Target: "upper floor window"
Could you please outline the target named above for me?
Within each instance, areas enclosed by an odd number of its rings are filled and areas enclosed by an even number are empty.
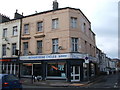
[[[42,41],[37,41],[37,54],[41,54],[42,52]]]
[[[73,17],[71,17],[71,27],[73,28],[77,28],[77,18]]]
[[[4,29],[3,30],[3,37],[7,37],[7,28],[6,28]]]
[[[86,25],[87,24],[83,23],[83,30],[85,33],[86,29]]]
[[[91,39],[93,39],[93,34],[92,31],[90,37],[91,35]]]
[[[16,43],[13,43],[12,46],[12,55],[15,55],[16,51]]]
[[[52,29],[57,29],[58,27],[58,18],[56,19],[52,19]]]
[[[78,38],[72,38],[71,45],[72,43],[72,52],[78,52]]]
[[[43,22],[38,22],[37,24],[37,28],[38,32],[42,32],[43,30]]]
[[[85,50],[85,53],[87,53],[87,41],[85,41],[85,48],[84,46]]]
[[[2,56],[6,56],[6,45],[4,45],[6,44],[2,45]]]
[[[23,55],[28,55],[28,42],[24,42],[23,45]]]
[[[24,27],[24,34],[29,34],[29,24],[25,24]]]
[[[58,39],[53,39],[52,42],[52,51],[53,53],[57,53],[58,51]]]
[[[18,31],[17,26],[14,26],[13,29],[13,36],[14,36],[18,35]]]

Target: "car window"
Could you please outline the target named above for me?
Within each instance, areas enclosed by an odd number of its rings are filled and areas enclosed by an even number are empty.
[[[0,73],[0,79],[2,79],[2,75]]]
[[[10,81],[19,80],[18,78],[13,75],[6,75],[5,78],[6,81]]]

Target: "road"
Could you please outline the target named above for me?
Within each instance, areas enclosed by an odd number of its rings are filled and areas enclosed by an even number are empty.
[[[32,89],[39,88],[50,88],[52,87],[40,86],[35,86],[31,85],[33,86],[27,85],[22,85],[24,89],[23,90],[27,88],[32,88],[30,89],[34,88]]]
[[[105,76],[105,77],[98,81],[91,83],[86,86],[88,88],[120,88],[120,73],[115,73],[117,74],[113,74]]]
[[[97,89],[102,88],[109,88],[109,90],[112,90],[120,88],[120,73],[116,73],[116,74],[107,75],[105,76],[101,79],[91,83],[85,86],[79,87],[51,87],[49,86],[45,87],[47,86],[43,86],[29,85],[23,85],[23,90],[26,89],[24,90],[28,89],[33,90],[39,89],[38,90],[41,88],[81,88],[81,90],[84,90],[84,88],[88,88],[88,90],[90,89],[91,90],[92,89],[93,90],[93,88],[99,88]],[[110,89],[113,88],[115,89]]]

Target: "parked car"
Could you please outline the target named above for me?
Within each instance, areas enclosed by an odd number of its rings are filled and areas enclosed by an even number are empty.
[[[4,89],[11,90],[22,90],[22,85],[20,81],[15,75],[9,74],[0,74],[0,84],[1,86],[0,87],[4,90]]]

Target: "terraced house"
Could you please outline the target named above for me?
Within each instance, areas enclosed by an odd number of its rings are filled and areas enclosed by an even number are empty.
[[[21,15],[16,12],[15,14],[15,18],[11,20],[12,19],[10,19],[4,15],[0,14],[0,19],[1,17],[0,22],[0,55],[1,67],[1,71],[5,73],[11,74],[15,74],[18,75],[19,71],[19,67],[18,56],[16,56],[17,51],[19,50],[20,40],[20,28],[21,20],[18,18],[20,18],[23,16]]]
[[[53,4],[53,10],[46,11],[38,13],[33,14],[22,18],[21,42],[20,66],[20,76],[23,77],[30,77],[33,75],[39,76],[43,79],[41,80],[56,79],[61,79],[66,80],[70,82],[79,82],[89,77],[95,76],[96,74],[96,70],[97,66],[96,61],[96,48],[95,35],[93,31],[91,29],[91,23],[87,18],[82,12],[80,9],[72,8],[68,7],[64,8],[58,8],[58,2],[54,1]]]

